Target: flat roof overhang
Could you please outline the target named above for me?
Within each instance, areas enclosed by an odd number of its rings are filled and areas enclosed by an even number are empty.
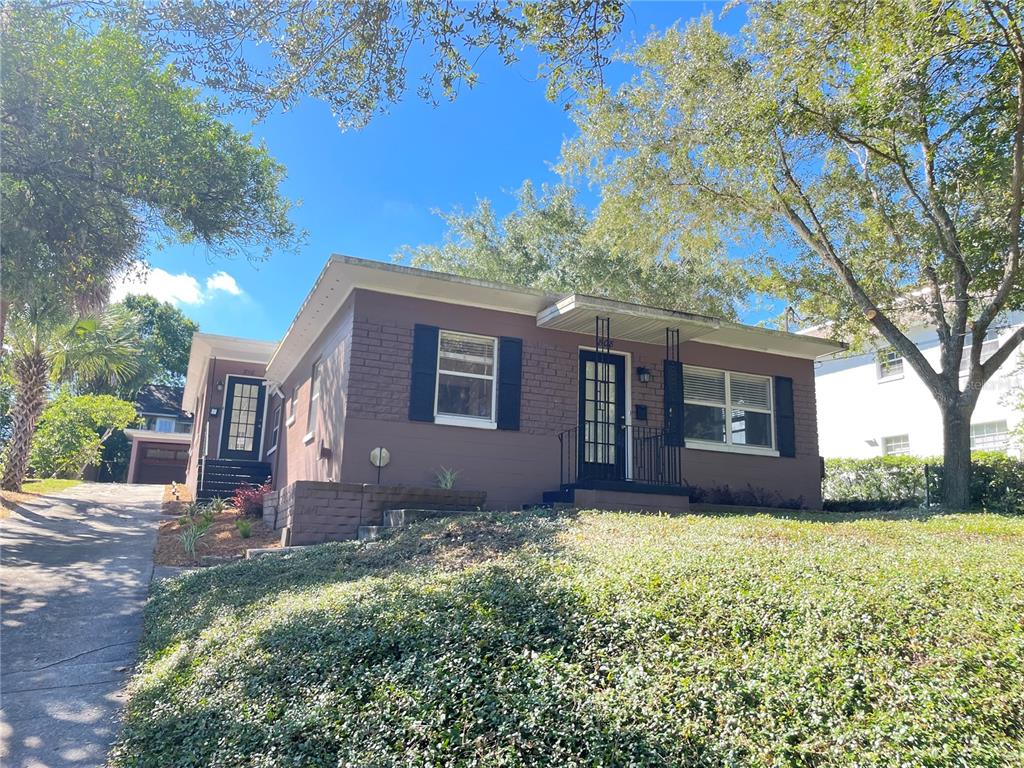
[[[538,327],[594,336],[596,317],[609,317],[612,338],[650,344],[665,345],[667,329],[677,329],[682,340],[801,358],[812,359],[844,349],[844,345],[829,340],[747,325],[696,314],[633,304],[578,294],[574,294],[561,299],[537,313]]]
[[[181,408],[187,413],[191,413],[209,362],[213,358],[266,365],[277,347],[277,343],[197,332],[193,335]]]
[[[191,440],[191,433],[165,432],[159,432],[155,430],[141,429],[125,429],[124,432],[132,441],[139,440],[150,442],[170,443],[179,444],[189,444]]]

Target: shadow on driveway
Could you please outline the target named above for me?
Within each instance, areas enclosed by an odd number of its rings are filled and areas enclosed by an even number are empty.
[[[109,744],[116,738],[124,685],[131,673],[142,628],[142,614],[153,569],[152,560],[163,486],[132,486],[109,484],[85,484],[19,505],[14,515],[0,522],[0,579],[2,615],[0,667],[0,763],[11,768],[103,766]]]

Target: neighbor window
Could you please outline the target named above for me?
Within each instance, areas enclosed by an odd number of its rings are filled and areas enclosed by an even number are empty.
[[[164,433],[175,432],[175,420],[171,418],[158,417],[155,421],[155,431]]]
[[[288,407],[288,415],[289,423],[295,419],[297,414],[298,393],[299,389],[297,385],[292,387]]]
[[[883,455],[905,455],[910,453],[910,446],[909,435],[902,435],[883,437],[882,442]]]
[[[1007,421],[999,421],[976,424],[972,424],[970,430],[970,446],[972,450],[1005,451],[1008,445],[1008,430]]]
[[[283,400],[276,405],[272,420],[272,428],[269,451],[276,450],[278,445],[283,406]]]
[[[877,375],[879,380],[883,380],[902,376],[903,372],[903,358],[896,350],[890,348],[879,351],[877,355]]]
[[[309,408],[307,418],[307,431],[308,435],[312,435],[315,431],[318,403],[320,397],[321,381],[321,361],[318,360],[313,363],[311,374],[311,387]]]
[[[972,344],[973,344],[971,334],[965,340],[959,371],[960,375],[965,376],[969,374],[970,368],[970,355]],[[980,361],[983,365],[999,348],[999,342],[998,338],[992,338],[984,341],[981,350]]]
[[[492,337],[478,336],[441,330],[439,335],[437,387],[435,412],[436,420],[443,423],[445,419],[466,420],[482,424],[493,424],[495,416],[496,339]]]
[[[732,445],[771,449],[773,445],[773,422],[772,382],[769,377],[684,366],[684,415],[685,435],[686,439]]]

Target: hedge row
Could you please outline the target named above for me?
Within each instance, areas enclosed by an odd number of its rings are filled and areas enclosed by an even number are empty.
[[[942,457],[883,456],[866,459],[826,459],[823,495],[826,509],[849,511],[865,509],[893,509],[924,504],[926,498],[926,464],[931,499],[940,500],[942,492]],[[1024,461],[996,452],[974,452],[972,456],[971,499],[974,505],[997,511],[1024,513]]]

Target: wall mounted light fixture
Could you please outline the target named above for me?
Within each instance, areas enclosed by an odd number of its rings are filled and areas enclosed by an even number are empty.
[[[651,373],[649,369],[645,367],[638,367],[636,371],[638,378],[641,383],[649,383],[651,380]]]
[[[223,380],[219,380],[216,386],[217,391],[223,391],[224,387],[224,383]]]

